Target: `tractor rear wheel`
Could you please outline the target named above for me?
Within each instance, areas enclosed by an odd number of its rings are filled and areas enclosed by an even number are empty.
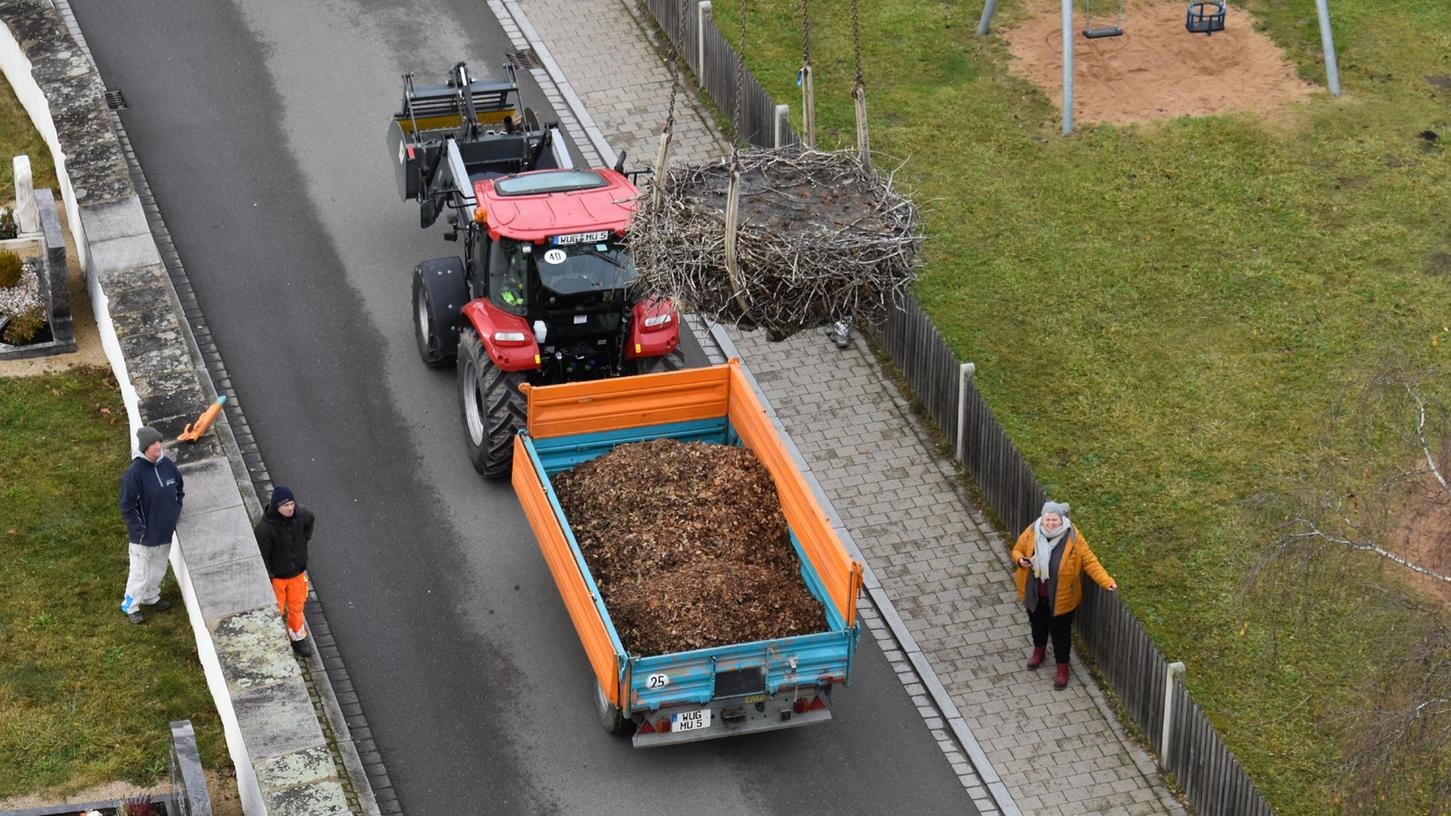
[[[639,357],[634,360],[636,374],[650,374],[681,370],[686,367],[683,350],[678,345],[677,348],[665,355],[650,357]]]
[[[524,374],[500,370],[487,353],[474,329],[470,327],[461,332],[457,366],[460,403],[468,455],[476,470],[488,479],[503,479],[510,474],[515,433],[525,424],[527,402],[519,387],[525,382]]]
[[[429,294],[419,274],[415,273],[412,286],[413,315],[415,327],[415,340],[422,361],[429,367],[442,367],[451,362],[448,355],[442,351],[439,330],[433,318]]]

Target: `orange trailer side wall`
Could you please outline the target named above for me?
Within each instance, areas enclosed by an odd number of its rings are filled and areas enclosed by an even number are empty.
[[[791,458],[740,366],[735,360],[728,367],[730,382],[728,401],[728,416],[736,432],[773,476],[784,514],[822,583],[848,626],[854,625],[857,599],[862,582],[862,565],[851,559],[795,462]]]
[[[599,683],[607,698],[623,709],[615,649],[562,528],[557,519],[521,437],[515,437],[512,471],[512,484],[562,598]]]
[[[768,470],[775,481],[784,514],[831,599],[849,627],[855,623],[856,602],[862,582],[862,566],[851,559],[754,392],[738,361],[726,365],[658,374],[536,387],[526,386],[529,435],[537,439],[727,416],[738,435]],[[521,440],[516,439],[512,480],[602,687],[619,704],[612,644]]]

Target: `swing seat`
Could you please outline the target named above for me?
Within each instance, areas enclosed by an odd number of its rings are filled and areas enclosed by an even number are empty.
[[[1190,33],[1203,33],[1208,36],[1217,31],[1223,31],[1225,27],[1226,7],[1224,3],[1217,0],[1203,0],[1199,2],[1193,2],[1189,4],[1186,15],[1186,30]]]
[[[1121,26],[1114,25],[1086,28],[1081,32],[1086,39],[1096,39],[1122,36],[1124,32]]]

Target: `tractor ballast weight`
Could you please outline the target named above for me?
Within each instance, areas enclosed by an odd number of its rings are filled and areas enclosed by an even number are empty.
[[[524,421],[523,383],[542,385],[680,368],[679,318],[671,302],[642,292],[625,237],[640,192],[620,168],[576,168],[555,125],[544,125],[521,103],[512,67],[505,81],[477,81],[460,62],[443,85],[417,85],[405,74],[403,105],[388,127],[388,141],[402,198],[419,202],[421,227],[428,228],[446,213],[449,240],[462,240],[465,255],[424,261],[414,268],[411,303],[418,354],[429,367],[456,366],[468,457],[484,476],[502,478],[509,474],[514,434]]]

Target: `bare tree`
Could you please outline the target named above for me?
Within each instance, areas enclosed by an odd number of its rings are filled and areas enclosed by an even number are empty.
[[[1451,447],[1444,377],[1434,370],[1408,374],[1403,368],[1389,368],[1354,393],[1333,423],[1294,490],[1260,500],[1259,507],[1281,524],[1281,533],[1263,552],[1249,575],[1250,597],[1293,598],[1304,585],[1365,585],[1368,566],[1381,563],[1391,577],[1398,573],[1424,593],[1387,591],[1378,595],[1402,607],[1403,619],[1416,622],[1416,630],[1385,635],[1407,640],[1396,659],[1374,671],[1374,700],[1347,729],[1344,787],[1339,802],[1346,813],[1446,813],[1451,804],[1451,568],[1446,552],[1451,546]]]

